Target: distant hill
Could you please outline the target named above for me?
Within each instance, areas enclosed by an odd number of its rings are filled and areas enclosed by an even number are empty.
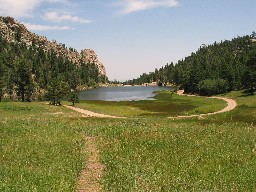
[[[176,64],[172,63],[169,64],[148,74],[144,73],[138,78],[126,82],[126,84],[141,84],[145,83],[158,82],[159,85],[174,84],[185,90],[186,93],[198,93],[202,95],[211,95],[219,93],[222,93],[233,90],[247,89],[252,94],[256,89],[256,33],[254,32],[250,35],[235,38],[230,41],[226,40],[219,43],[215,42],[214,44],[208,46],[204,45],[201,47],[194,53],[182,60],[179,60]]]
[[[107,80],[105,67],[99,60],[95,52],[90,49],[84,49],[79,53],[73,48],[67,48],[64,44],[53,41],[48,41],[46,37],[39,36],[27,30],[27,28],[22,24],[18,22],[13,18],[9,17],[0,17],[0,92],[0,96],[7,96],[14,97],[20,95],[18,87],[22,78],[16,75],[26,68],[26,73],[32,73],[27,75],[32,77],[34,91],[30,91],[34,96],[42,90],[46,89],[51,81],[56,78],[69,84],[70,88],[75,90],[84,87],[97,85],[99,83],[103,83]],[[29,85],[24,82],[25,87]]]
[[[18,22],[13,18],[9,17],[1,17],[0,15],[0,27],[2,38],[8,41],[8,42],[21,43],[25,43],[27,47],[31,46],[35,46],[44,50],[46,53],[50,51],[54,51],[57,57],[60,56],[67,58],[70,61],[79,66],[82,63],[93,64],[97,65],[98,68],[101,75],[106,75],[105,67],[104,66],[98,59],[96,54],[93,50],[89,49],[85,49],[80,52],[82,53],[78,53],[75,49],[71,48],[66,48],[65,45],[66,44],[58,43],[55,41],[48,41],[46,37],[42,36],[39,36],[27,30],[27,28],[22,24]]]

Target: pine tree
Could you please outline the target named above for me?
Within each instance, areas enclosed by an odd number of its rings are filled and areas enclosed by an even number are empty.
[[[25,96],[27,96],[26,100],[29,101],[30,101],[30,97],[32,96],[33,92],[34,85],[33,82],[31,69],[31,65],[27,62],[25,60],[21,59],[22,60],[18,62],[17,75],[16,83],[18,88],[17,90],[21,97],[22,102],[26,101],[25,100]]]
[[[0,60],[0,102],[2,101],[3,91],[6,85],[5,78],[5,71],[6,73],[5,67],[3,63],[1,57]]]
[[[256,55],[250,59],[247,63],[247,69],[245,73],[244,79],[245,85],[251,95],[253,95],[255,91],[256,87]]]
[[[61,100],[68,96],[70,92],[70,88],[67,82],[62,81],[59,76],[55,78],[53,78],[49,84],[48,89],[47,87],[47,92],[45,97],[50,101],[50,104],[55,105],[61,105]]]

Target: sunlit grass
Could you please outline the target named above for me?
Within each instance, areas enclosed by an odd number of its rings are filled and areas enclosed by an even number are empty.
[[[229,123],[220,125],[210,124],[201,124],[195,121],[190,121],[184,120],[180,123],[172,120],[162,119],[159,121],[155,119],[111,120],[103,120],[93,119],[90,126],[87,122],[80,122],[81,129],[87,134],[97,137],[100,148],[102,161],[105,166],[105,172],[103,182],[105,187],[105,191],[212,191],[244,191],[252,191],[256,190],[256,183],[255,179],[256,171],[256,154],[252,151],[256,142],[256,130],[254,126],[247,125],[244,123]]]
[[[237,101],[238,105],[237,110],[236,108],[233,112],[233,119],[237,121],[247,122],[249,123],[253,122],[256,123],[256,95],[249,95],[245,93],[243,92],[245,91],[241,91],[239,92],[232,92],[226,95],[228,97],[233,98]]]
[[[1,174],[0,185],[0,191],[75,191],[75,186],[78,175],[84,163],[82,160],[83,156],[81,152],[83,147],[83,142],[77,129],[69,126],[62,117],[54,114],[61,111],[64,116],[67,112],[64,108],[58,107],[54,107],[39,103],[16,103],[0,103],[0,109],[1,113],[0,122],[0,170]]]
[[[215,115],[210,118],[212,123],[234,122],[245,122],[249,124],[254,124],[255,126],[256,120],[256,95],[249,95],[247,94],[243,91],[232,91],[232,92],[222,95],[220,96],[222,96],[236,100],[237,104],[237,107],[233,110],[229,112],[217,115]]]
[[[238,108],[231,112],[210,116],[203,119],[188,119],[171,120],[154,118],[123,120],[93,120],[92,124],[83,126],[83,122],[80,127],[89,135],[97,136],[102,156],[102,162],[106,165],[105,175],[103,181],[105,187],[105,191],[255,191],[256,161],[255,147],[256,141],[256,130],[253,124],[248,124],[254,115],[253,107],[256,107],[255,96],[251,96],[247,98],[241,97],[241,93],[234,92],[226,96],[231,96],[238,101]],[[249,115],[249,118],[240,119],[237,121],[236,117]],[[241,109],[244,105],[248,105],[250,108]],[[250,115],[243,112],[250,112]]]
[[[119,114],[135,117],[142,117],[144,118],[110,119],[84,118],[81,114],[62,107],[57,107],[39,103],[25,103],[15,102],[0,103],[0,171],[1,175],[0,184],[0,191],[76,191],[76,184],[79,173],[85,164],[84,159],[86,152],[84,154],[85,144],[82,138],[83,134],[96,138],[101,160],[105,167],[104,174],[102,181],[104,191],[251,191],[256,191],[256,156],[255,152],[256,136],[256,128],[253,123],[255,118],[256,96],[245,96],[240,92],[233,92],[226,95],[237,100],[239,106],[233,111],[207,117],[203,119],[181,119],[177,120],[164,118],[172,113],[165,108],[171,100],[177,107],[178,112],[182,113],[180,108],[189,104],[187,109],[182,111],[192,115],[205,109],[208,113],[213,105],[219,105],[218,108],[223,108],[227,104],[219,100],[171,95],[166,94],[160,95],[158,99],[152,103],[148,101],[134,102],[124,102],[123,106],[113,102],[95,102],[82,103],[75,106],[87,108],[90,104],[99,107],[97,112],[118,114],[114,111],[120,109]],[[139,112],[135,112],[130,108],[136,108]],[[202,105],[206,107],[200,109]]]

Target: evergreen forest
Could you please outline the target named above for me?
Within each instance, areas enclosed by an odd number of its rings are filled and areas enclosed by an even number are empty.
[[[141,84],[145,83],[158,82],[159,85],[165,85],[169,83],[177,85],[187,93],[191,93],[205,95],[210,95],[228,92],[229,91],[236,90],[247,89],[252,95],[256,88],[256,33],[254,32],[250,35],[235,38],[230,41],[226,40],[219,43],[216,42],[211,45],[206,46],[206,45],[201,46],[197,51],[184,59],[178,61],[176,64],[170,63],[159,69],[155,69],[155,71],[148,74],[144,72],[139,78],[127,81],[126,84]]]
[[[0,33],[0,102],[4,96],[12,99],[17,98],[23,101],[29,101],[38,98],[39,100],[46,96],[53,100],[54,104],[69,94],[71,90],[75,91],[81,87],[91,87],[96,85],[101,82],[105,82],[106,77],[101,76],[96,65],[84,63],[75,64],[70,61],[63,55],[58,55],[52,50],[46,53],[42,48],[33,44],[31,46],[27,46],[23,43],[18,41],[13,42],[9,42],[3,38]]]

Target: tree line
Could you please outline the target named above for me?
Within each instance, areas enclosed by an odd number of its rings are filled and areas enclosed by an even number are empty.
[[[231,41],[226,40],[219,43],[215,42],[215,43],[207,46],[205,45],[201,46],[197,51],[184,59],[178,61],[176,64],[170,63],[159,69],[155,69],[155,71],[148,74],[144,73],[138,78],[124,82],[127,84],[139,84],[148,83],[156,81],[160,84],[166,84],[170,83],[176,85],[185,90],[186,93],[191,93],[205,95],[211,95],[236,90],[247,89],[252,95],[256,89],[256,34],[254,31],[251,35],[233,38]]]
[[[45,98],[52,101],[53,104],[58,104],[62,98],[67,96],[71,91],[76,91],[79,86],[94,86],[101,82],[105,82],[106,77],[101,76],[96,65],[92,64],[82,63],[77,64],[73,63],[64,55],[58,55],[52,50],[46,52],[39,46],[32,44],[32,46],[28,46],[20,41],[19,33],[16,34],[16,42],[9,42],[0,36],[0,102],[4,96],[8,96],[11,99],[18,97],[23,101],[30,101],[36,98],[40,99]],[[73,98],[77,98],[74,95]]]

